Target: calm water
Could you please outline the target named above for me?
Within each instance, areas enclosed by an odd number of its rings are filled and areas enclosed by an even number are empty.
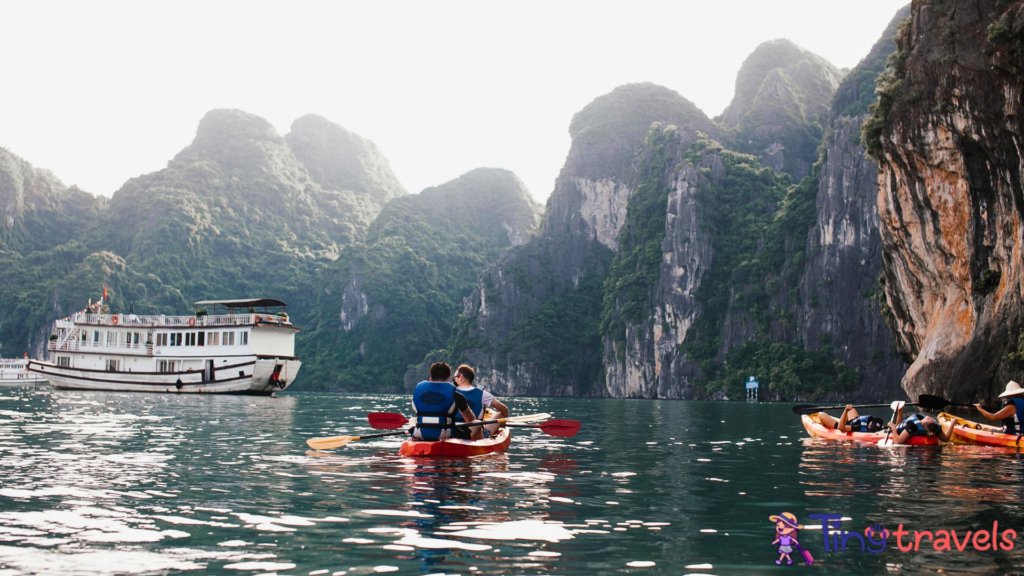
[[[925,529],[991,530],[993,521],[1024,533],[1024,460],[1016,452],[962,447],[886,449],[811,441],[787,405],[604,400],[511,399],[514,413],[545,411],[584,422],[577,438],[555,439],[532,430],[517,432],[508,453],[464,461],[427,461],[398,458],[395,438],[358,442],[332,453],[307,451],[307,437],[367,432],[367,411],[408,409],[406,398],[300,394],[269,398],[54,392],[43,388],[0,389],[0,574],[40,573],[340,574],[755,574],[1016,573],[1024,571],[1024,556],[1018,552],[936,552],[924,543],[918,552],[899,552],[892,537],[885,552],[824,552],[821,528],[801,530],[799,538],[818,560],[813,567],[775,565],[774,527],[767,517],[789,510],[807,524],[811,513],[834,512],[849,518],[843,525],[859,531],[871,523]]]

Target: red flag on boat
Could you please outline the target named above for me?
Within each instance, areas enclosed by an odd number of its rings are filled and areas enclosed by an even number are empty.
[[[103,300],[105,301],[107,297],[107,286],[104,286],[103,291]]]

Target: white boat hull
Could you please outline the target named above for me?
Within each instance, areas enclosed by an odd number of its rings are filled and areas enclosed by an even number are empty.
[[[0,386],[25,386],[42,384],[46,384],[47,380],[44,378],[35,374],[30,374],[23,378],[16,378],[0,377]]]
[[[285,390],[294,379],[301,365],[299,359],[250,358],[233,359],[233,364],[216,368],[213,380],[204,381],[203,371],[193,371],[169,373],[135,372],[116,372],[81,369],[59,366],[47,362],[31,361],[29,369],[32,373],[40,375],[56,389],[65,390],[91,390],[187,394],[246,394],[269,395]],[[281,365],[278,379],[271,378],[277,365]]]

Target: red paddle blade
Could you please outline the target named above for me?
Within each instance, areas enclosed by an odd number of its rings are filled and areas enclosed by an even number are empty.
[[[581,425],[580,421],[561,419],[552,419],[540,424],[538,427],[545,433],[557,437],[572,437],[576,435]]]
[[[375,429],[392,430],[398,429],[403,427],[408,423],[408,418],[402,414],[390,412],[377,412],[368,414],[368,419],[371,427]]]

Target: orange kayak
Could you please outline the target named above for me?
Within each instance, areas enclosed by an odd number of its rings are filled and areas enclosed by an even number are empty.
[[[510,428],[502,428],[495,436],[477,441],[458,439],[451,439],[440,441],[423,441],[410,438],[401,445],[399,455],[406,456],[462,458],[504,452],[509,447],[511,439]]]
[[[955,421],[954,430],[951,440],[956,444],[1000,446],[1015,448],[1024,448],[1024,435],[1010,434],[1003,433],[1000,427],[982,424],[954,416],[943,412],[939,417],[939,422],[944,426],[951,420]]]
[[[841,441],[850,441],[877,444],[886,438],[886,431],[874,432],[842,432],[825,426],[819,421],[818,413],[802,416],[802,422],[805,428],[812,437]],[[934,437],[912,436],[908,445],[934,445],[938,443],[938,439]]]

